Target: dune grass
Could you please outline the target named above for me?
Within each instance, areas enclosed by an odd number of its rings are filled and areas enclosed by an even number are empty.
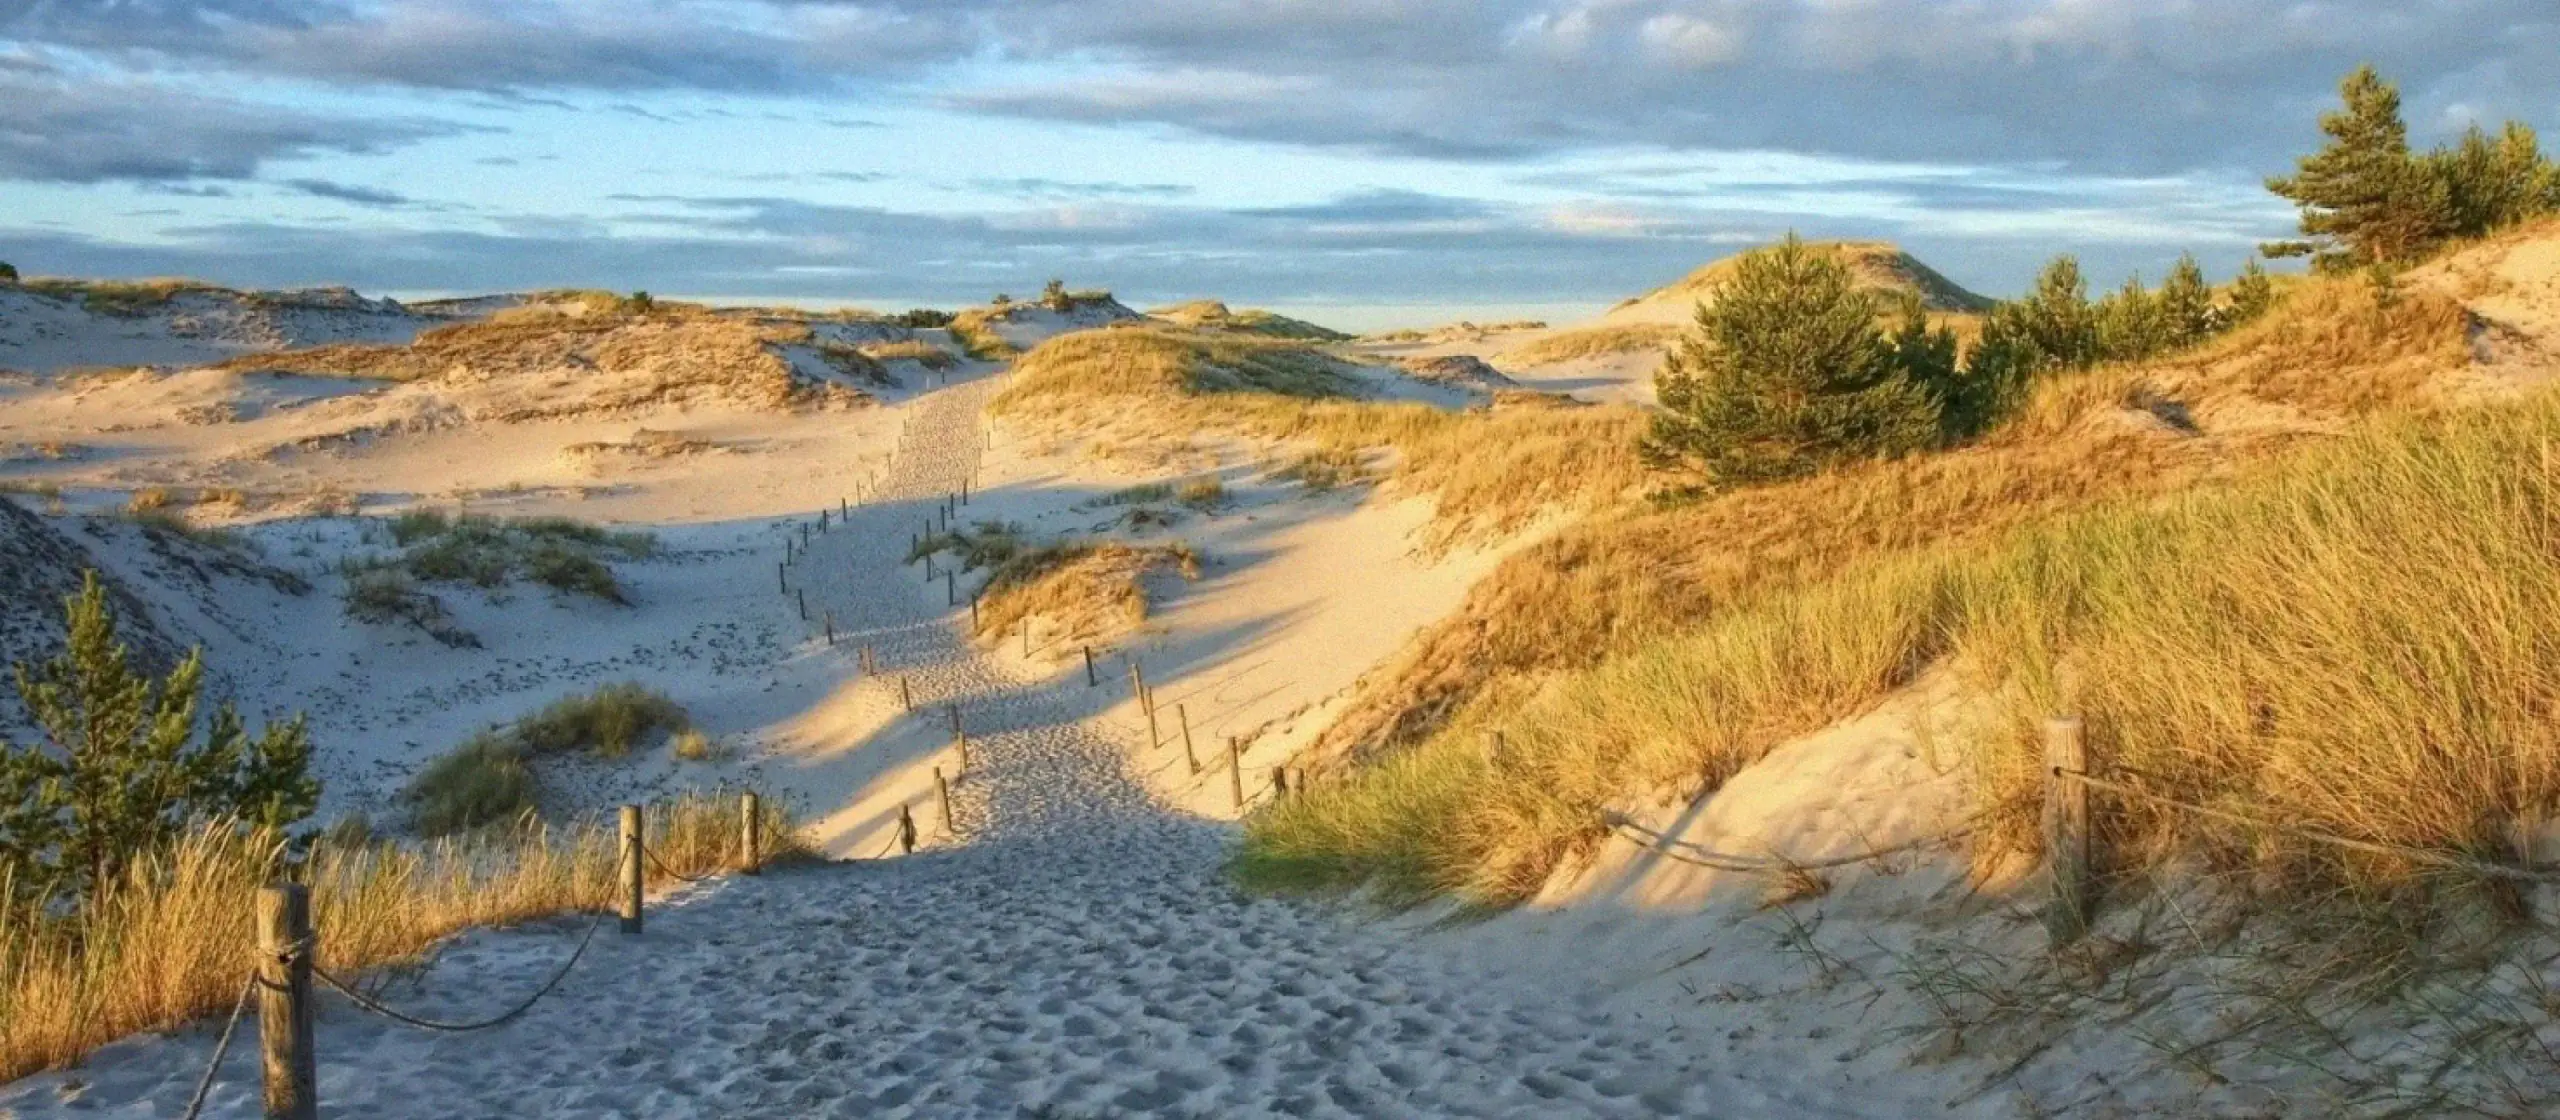
[[[1666,352],[1684,331],[1674,324],[1634,323],[1599,326],[1558,332],[1505,351],[1498,356],[1503,363],[1515,366],[1536,366],[1650,350]]]
[[[629,681],[563,697],[506,726],[478,733],[419,772],[403,792],[415,828],[424,835],[439,836],[517,819],[537,809],[540,789],[531,763],[544,756],[583,752],[610,759],[622,757],[660,731],[677,738],[693,730],[687,711],[665,694]]]
[[[970,309],[957,313],[945,328],[967,358],[977,361],[1003,361],[1022,353],[998,333],[991,324],[998,318],[997,313],[984,309]]]
[[[855,351],[876,362],[911,361],[928,370],[937,371],[950,369],[958,363],[950,351],[918,339],[905,340],[864,342],[855,347]]]
[[[1382,473],[1397,487],[1436,498],[1441,542],[1513,530],[1560,506],[1586,507],[1631,499],[1642,481],[1633,448],[1644,417],[1633,408],[1515,409],[1449,413],[1423,404],[1358,400],[1358,383],[1330,356],[1303,344],[1243,335],[1204,334],[1165,328],[1126,328],[1064,335],[1035,349],[1018,363],[1013,383],[994,403],[995,410],[1073,422],[1083,431],[1142,441],[1187,439],[1199,431],[1224,431],[1295,445],[1299,454],[1340,464],[1382,449],[1391,453]]]
[[[299,858],[279,834],[214,825],[200,829],[169,852],[139,862],[86,906],[70,913],[0,912],[0,1062],[0,1082],[75,1062],[97,1046],[142,1031],[167,1029],[229,1009],[253,966],[252,911],[258,887],[285,878],[311,886],[320,965],[342,976],[415,958],[439,940],[465,928],[510,924],[609,906],[616,859],[613,824],[583,821],[560,827],[538,826],[416,846],[322,836]],[[731,866],[740,829],[738,799],[689,797],[650,807],[647,827],[652,850],[676,873],[698,875]],[[784,860],[806,855],[794,822],[767,798],[767,859]],[[650,864],[651,882],[663,884],[666,873]]]
[[[1562,671],[1475,690],[1401,749],[1254,819],[1238,869],[1248,881],[1276,887],[1373,885],[1403,898],[1451,892],[1494,905],[1522,899],[1601,833],[1600,808],[1641,792],[1709,790],[1776,744],[1862,710],[1935,661],[1956,665],[1997,702],[1998,719],[1958,743],[1988,805],[2011,809],[2005,836],[2022,842],[2039,788],[2033,727],[2052,712],[2083,713],[2096,756],[2174,796],[2367,840],[2508,859],[2515,822],[2542,819],[2560,800],[2560,741],[2546,715],[2560,697],[2560,647],[2543,624],[2560,605],[2560,403],[2546,396],[2521,404],[2387,420],[2289,459],[2248,468],[2240,482],[2157,498],[2124,497],[1978,535],[1909,533],[1902,548],[1836,538],[1792,578],[1735,579],[1691,605],[1695,617]],[[2143,806],[2109,806],[2109,849],[2137,868],[2190,856],[2268,884],[2402,896],[2447,886],[2428,868]],[[1513,761],[1496,771],[1472,746],[1484,727],[1504,729]],[[1878,502],[1866,522],[1909,515]],[[1869,477],[1873,500],[1900,489]]]
[[[1128,632],[1144,622],[1150,607],[1143,580],[1150,572],[1171,568],[1190,580],[1199,578],[1198,556],[1186,543],[1146,546],[1075,541],[1027,549],[998,566],[981,600],[978,629],[980,636],[1002,636],[1032,617],[1045,618],[1072,638],[1098,641]]]
[[[627,605],[629,601],[611,567],[613,559],[643,559],[656,554],[657,538],[646,532],[608,530],[589,523],[558,517],[504,519],[472,514],[453,515],[433,510],[411,510],[392,519],[388,526],[393,542],[404,550],[396,556],[348,564],[350,613],[360,617],[409,618],[409,611],[390,609],[396,588],[362,578],[385,569],[398,570],[419,581],[461,583],[495,589],[519,578],[566,593]],[[369,615],[358,610],[380,597],[382,609]]]

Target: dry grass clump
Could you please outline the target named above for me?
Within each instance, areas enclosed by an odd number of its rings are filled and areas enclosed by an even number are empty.
[[[1233,310],[1221,301],[1199,300],[1153,310],[1147,313],[1149,317],[1182,327],[1203,330],[1227,331],[1317,342],[1347,341],[1353,336],[1312,323],[1260,309]]]
[[[138,1032],[174,1028],[198,1017],[228,1011],[253,967],[252,912],[257,888],[286,878],[310,885],[319,965],[342,976],[415,958],[443,938],[469,927],[506,925],[609,906],[617,858],[612,825],[585,820],[563,827],[534,826],[417,846],[320,837],[299,860],[282,835],[215,824],[199,829],[172,851],[140,860],[75,913],[10,912],[0,905],[0,1082],[76,1062],[91,1049]],[[686,798],[650,807],[650,846],[673,872],[696,876],[732,865],[740,824],[737,798]],[[791,818],[767,798],[769,859],[800,858],[808,852]],[[663,884],[667,875],[651,862],[650,881]]]
[[[2543,819],[2560,796],[2560,741],[2546,715],[2560,696],[2560,649],[2539,622],[2560,605],[2560,474],[2548,450],[2560,436],[2560,401],[2406,420],[2175,502],[2123,501],[1996,535],[1921,532],[1890,548],[1833,535],[1818,564],[1664,590],[1692,613],[1684,625],[1638,614],[1636,642],[1572,627],[1613,654],[1573,659],[1551,630],[1534,640],[1535,654],[1576,669],[1468,690],[1472,703],[1404,730],[1417,744],[1256,821],[1241,870],[1271,885],[1373,884],[1407,895],[1454,891],[1491,903],[1521,899],[1600,833],[1600,807],[1639,790],[1711,788],[1780,742],[1861,710],[1935,660],[1951,657],[2003,702],[2004,722],[1963,745],[1990,804],[2025,810],[2038,794],[2033,725],[2057,710],[2084,713],[2098,757],[2173,796],[2357,838],[2497,859],[2509,854],[2514,822]],[[2189,854],[2268,882],[2390,893],[2419,889],[2426,867],[2142,806],[2110,806],[2111,850],[2146,868]],[[1572,601],[1657,564],[1736,559],[1674,551],[1635,562],[1547,569],[1596,582],[1559,592],[1506,588],[1527,607]],[[1472,749],[1475,730],[1504,728],[1514,761],[1495,771]],[[1953,510],[1902,491],[1899,510]],[[1905,515],[1879,502],[1868,524]]]
[[[1004,361],[1022,353],[998,333],[991,324],[1002,316],[996,312],[985,309],[971,309],[956,313],[945,328],[969,359],[979,361]]]
[[[1198,555],[1185,543],[1141,547],[1116,543],[1069,542],[1026,550],[998,567],[981,600],[978,633],[982,636],[1002,635],[1033,617],[1044,618],[1065,634],[1083,640],[1100,640],[1133,630],[1144,622],[1150,606],[1143,580],[1150,572],[1171,567],[1189,580],[1199,578]]]
[[[412,825],[430,837],[514,821],[538,808],[539,788],[532,764],[542,757],[581,752],[605,758],[621,758],[652,735],[664,732],[676,741],[694,730],[685,709],[664,694],[631,682],[622,682],[562,698],[503,728],[481,732],[419,772],[402,794],[412,813]]]
[[[1064,420],[1120,441],[1187,440],[1202,430],[1222,430],[1304,446],[1302,452],[1340,465],[1383,448],[1393,452],[1383,474],[1396,486],[1436,496],[1443,540],[1510,531],[1559,506],[1595,506],[1630,498],[1642,479],[1633,448],[1644,417],[1633,408],[1503,409],[1456,414],[1421,404],[1353,400],[1359,386],[1331,357],[1302,344],[1237,335],[1204,335],[1159,327],[1068,334],[1036,348],[1017,365],[1015,383],[996,399],[995,409]]]
[[[940,371],[955,367],[959,361],[949,351],[919,339],[865,342],[854,347],[859,353],[875,362],[912,361],[929,370]]]
[[[1513,366],[1537,366],[1648,350],[1665,351],[1682,335],[1684,329],[1674,324],[1633,323],[1599,326],[1558,332],[1502,352],[1499,360]]]
[[[392,565],[423,581],[468,583],[492,589],[521,578],[558,590],[620,604],[628,603],[609,562],[645,558],[656,554],[656,536],[645,532],[615,531],[566,518],[548,517],[506,520],[474,514],[450,515],[435,510],[412,510],[393,519],[389,527],[394,542],[405,549],[396,559],[351,563],[350,575]]]
[[[139,316],[166,305],[179,295],[191,292],[222,292],[227,290],[204,282],[186,278],[164,277],[122,281],[36,277],[20,281],[18,286],[26,290],[59,299],[80,301],[85,309],[95,314],[125,317]]]

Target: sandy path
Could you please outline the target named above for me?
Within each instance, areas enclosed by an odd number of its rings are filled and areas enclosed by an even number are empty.
[[[1145,792],[1112,728],[1086,717],[1101,702],[1076,671],[1054,681],[1017,681],[965,646],[903,558],[907,534],[970,467],[984,380],[923,399],[885,489],[800,565],[812,593],[917,685],[919,703],[962,703],[971,723],[976,768],[956,790],[962,836],[903,859],[840,864],[717,882],[659,902],[644,938],[605,933],[561,990],[519,1021],[479,1035],[425,1036],[327,1000],[319,1029],[323,1105],[339,1116],[1661,1116],[1862,1116],[1940,1112],[1937,1101],[1883,1094],[1825,1058],[1744,1056],[1716,1033],[1556,1003],[1455,959],[1427,938],[1347,921],[1319,906],[1242,896],[1221,875],[1233,828],[1165,810]],[[174,1115],[210,1049],[209,1028],[127,1041],[98,1053],[87,1068],[0,1087],[0,1115]],[[461,1017],[487,1010],[539,981],[584,926],[584,919],[460,938],[387,998],[425,1014]],[[229,1060],[209,1115],[254,1116],[255,1070],[245,1046]]]

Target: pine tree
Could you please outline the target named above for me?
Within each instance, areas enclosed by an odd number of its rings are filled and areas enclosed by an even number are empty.
[[[2031,350],[2034,370],[2082,368],[2094,364],[2100,355],[2097,317],[2087,298],[2085,281],[2075,257],[2063,254],[2050,262],[2038,277],[2033,291],[2020,307],[2018,323]]]
[[[16,666],[17,689],[46,743],[20,746],[0,740],[0,882],[12,883],[22,898],[82,897],[136,857],[164,845],[193,822],[218,817],[253,825],[286,825],[306,818],[316,806],[319,784],[309,776],[310,744],[300,717],[250,736],[233,706],[221,704],[202,738],[197,735],[198,699],[203,668],[200,652],[191,654],[160,682],[133,672],[96,573],[90,572],[80,593],[66,601],[68,633],[63,653],[46,663]]]
[[[2171,350],[2185,349],[2207,340],[2216,330],[2213,294],[2198,263],[2192,254],[2184,254],[2173,267],[2155,297],[2162,322],[2165,344]]]
[[[2230,286],[2228,303],[2223,315],[2225,329],[2252,321],[2264,314],[2275,303],[2276,295],[2272,281],[2257,259],[2253,256],[2245,264],[2241,273]]]
[[[1063,313],[1072,309],[1073,304],[1061,278],[1052,278],[1045,284],[1040,301],[1044,306],[1053,311]]]
[[[1813,252],[1792,234],[1781,245],[1742,256],[1728,281],[1697,311],[1695,331],[1676,348],[1655,380],[1661,405],[1640,448],[1646,462],[1656,468],[1693,471],[1715,486],[1737,486],[1802,476],[1852,458],[1903,453],[1935,442],[1942,423],[1938,402],[1899,365],[1896,346],[1877,330],[1873,303],[1838,259]],[[1934,353],[1935,341],[1923,339],[1918,349]]]
[[[12,265],[6,262],[0,262],[0,284],[13,285],[19,282],[20,275],[17,269]]]
[[[2431,153],[2427,161],[2432,172],[2442,180],[2449,200],[2449,234],[2474,238],[2524,221],[2554,208],[2554,190],[2560,187],[2560,175],[2540,150],[2536,134],[2528,125],[2510,120],[2495,140],[2474,124],[2455,146]]]
[[[2320,151],[2299,160],[2296,175],[2269,178],[2267,188],[2298,204],[2303,240],[2271,244],[2263,249],[2270,256],[2310,255],[2323,270],[2346,270],[2376,262],[2400,262],[2418,258],[2450,231],[2453,205],[2445,178],[2410,154],[2398,90],[2367,64],[2350,74],[2341,84],[2342,109],[2323,114],[2319,125],[2330,141]]]
[[[2136,361],[2156,356],[2168,348],[2168,328],[2157,299],[2146,290],[2137,275],[2128,278],[2123,287],[2105,299],[2094,309],[2098,338],[2096,355],[2099,360]]]

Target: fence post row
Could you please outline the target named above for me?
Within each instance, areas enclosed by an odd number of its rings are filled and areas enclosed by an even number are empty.
[[[623,805],[619,812],[620,854],[617,899],[620,930],[625,934],[636,935],[643,932],[644,866],[644,826],[641,808],[636,805]]]
[[[317,1120],[316,1092],[316,1061],[311,983],[312,957],[317,950],[310,926],[308,888],[297,883],[262,888],[258,898],[256,912],[259,943],[258,985],[265,1115],[280,1120]]]
[[[2042,821],[2051,889],[2045,920],[2049,935],[2056,945],[2076,940],[2088,931],[2092,898],[2092,870],[2090,788],[2076,777],[2089,773],[2084,727],[2079,718],[2053,718],[2044,727],[2045,801]]]

